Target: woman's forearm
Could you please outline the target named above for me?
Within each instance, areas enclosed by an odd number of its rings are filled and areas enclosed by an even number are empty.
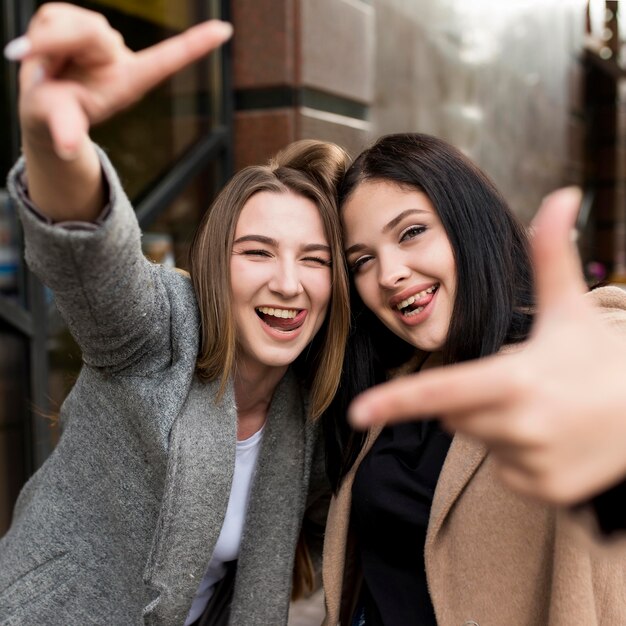
[[[29,196],[39,211],[54,222],[73,221],[95,221],[105,206],[105,188],[99,158],[92,143],[86,139],[81,145],[76,156],[69,160],[61,159],[56,153],[51,143],[38,142],[24,136],[23,151],[25,157]]]

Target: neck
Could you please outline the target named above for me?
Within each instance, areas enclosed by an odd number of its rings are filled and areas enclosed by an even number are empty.
[[[425,353],[425,357],[422,363],[421,370],[431,369],[437,367],[441,367],[443,364],[443,354],[440,350],[439,352]]]
[[[253,366],[240,362],[237,367],[237,371],[234,380],[234,391],[238,417],[237,434],[238,440],[246,439],[259,430],[264,424],[274,392],[280,381],[286,373],[287,367],[275,367]]]

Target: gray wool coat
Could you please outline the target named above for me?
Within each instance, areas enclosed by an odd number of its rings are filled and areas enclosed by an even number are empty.
[[[53,291],[59,308],[82,350],[84,363],[80,376],[61,409],[62,435],[53,454],[25,486],[17,502],[11,528],[0,542],[0,625],[182,625],[216,544],[226,510],[234,469],[237,416],[232,387],[220,403],[215,400],[216,383],[201,383],[194,374],[199,342],[199,315],[192,287],[187,277],[148,262],[141,254],[139,229],[132,209],[108,160],[102,155],[103,167],[111,192],[110,211],[99,227],[89,230],[50,226],[26,206],[20,182],[24,164],[18,163],[9,177],[9,190],[18,203],[25,233],[27,263]],[[272,626],[287,622],[295,548],[305,510],[311,513],[307,528],[318,529],[324,519],[327,493],[315,425],[306,419],[306,398],[294,375],[288,372],[275,392],[267,420],[240,550],[230,624]]]

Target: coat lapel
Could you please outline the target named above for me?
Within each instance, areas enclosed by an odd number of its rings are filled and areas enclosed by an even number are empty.
[[[438,535],[452,507],[486,456],[487,450],[485,446],[463,435],[456,434],[453,439],[437,483],[431,510],[425,546],[425,554],[428,568],[429,554],[437,540]]]
[[[288,371],[275,392],[266,423],[258,465],[250,500],[238,564],[230,623],[251,626],[263,626],[286,623],[293,572],[295,547],[304,511],[311,461],[317,430],[316,424],[306,420],[305,407],[300,387],[292,373]]]
[[[487,454],[486,448],[478,442],[463,435],[455,434],[438,479],[432,503],[425,546],[425,554],[427,555],[453,505]],[[442,363],[440,354],[432,354],[423,364],[421,371],[439,367]]]
[[[217,381],[205,384],[194,378],[186,404],[174,424],[170,436],[166,481],[155,540],[144,575],[145,583],[159,595],[144,611],[147,623],[163,625],[183,623],[220,533],[229,497],[234,469],[237,414],[231,387],[218,404],[214,401],[219,385]]]

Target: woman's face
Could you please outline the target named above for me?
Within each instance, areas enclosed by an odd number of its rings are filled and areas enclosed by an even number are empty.
[[[232,295],[232,307],[237,333],[238,363],[254,369],[260,366],[285,367],[296,359],[318,331],[324,321],[331,294],[331,251],[317,207],[311,200],[290,192],[279,193],[263,191],[252,196],[243,207],[236,226],[230,266]]]
[[[344,205],[342,211],[347,260],[352,272],[356,288],[365,305],[395,334],[418,349],[430,352],[441,350],[445,344],[452,314],[456,290],[456,270],[453,252],[444,228],[432,204],[424,193],[403,188],[394,183],[382,181],[367,181],[358,185]]]

